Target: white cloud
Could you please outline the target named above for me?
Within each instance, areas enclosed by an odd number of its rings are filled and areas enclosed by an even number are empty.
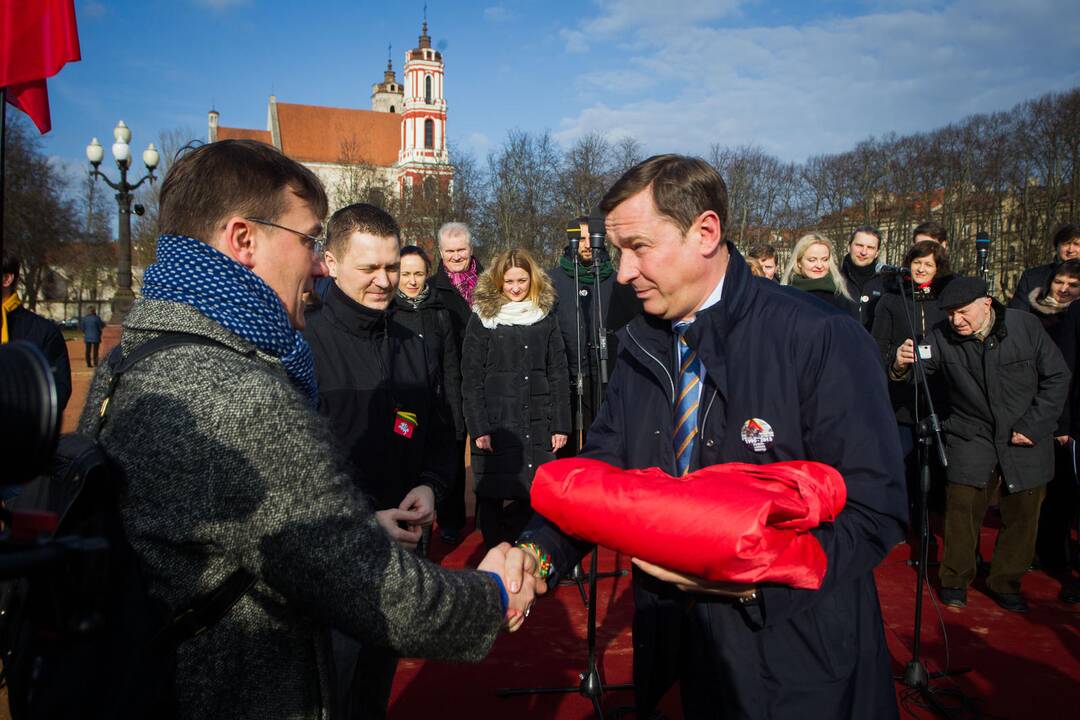
[[[708,21],[739,10],[736,3],[692,3],[688,16],[662,22],[648,12],[633,16],[645,1],[600,2],[600,14],[581,25],[594,31],[589,40],[604,43],[606,57],[595,55],[577,85],[581,102],[595,104],[562,121],[555,137],[565,144],[590,131],[633,135],[651,150],[677,150],[702,153],[714,142],[726,145],[754,142],[788,160],[803,160],[807,155],[844,150],[871,134],[904,133],[935,128],[973,113],[1008,109],[1019,100],[1080,84],[1080,65],[1070,61],[1080,56],[1080,6],[1063,7],[1048,0],[1017,4],[1001,0],[958,0],[943,6],[881,10],[854,17],[836,17],[796,26],[732,25]]]
[[[201,5],[215,11],[222,11],[234,7],[250,4],[251,0],[193,0],[196,4]]]
[[[491,22],[502,22],[511,19],[511,14],[507,8],[504,5],[500,4],[485,8],[483,12],[485,19]]]
[[[587,33],[609,34],[638,28],[681,27],[718,19],[736,13],[743,0],[681,0],[677,3],[671,4],[654,0],[598,0],[602,13],[583,24]]]
[[[483,162],[491,146],[491,141],[486,134],[479,132],[474,132],[469,134],[462,140],[461,145],[463,149],[474,157],[479,162]]]
[[[588,39],[584,32],[564,28],[559,30],[559,37],[563,40],[565,48],[568,53],[577,54],[588,52],[589,48]]]
[[[102,17],[107,13],[107,9],[105,5],[100,2],[91,0],[80,5],[82,13],[85,17]]]

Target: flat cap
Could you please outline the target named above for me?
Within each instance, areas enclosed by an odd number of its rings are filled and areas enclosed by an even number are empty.
[[[962,307],[988,295],[988,288],[986,282],[980,278],[957,276],[943,288],[938,298],[940,308],[944,310],[950,310]]]

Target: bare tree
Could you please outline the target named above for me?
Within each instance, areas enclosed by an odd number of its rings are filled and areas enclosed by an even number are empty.
[[[35,308],[53,262],[62,244],[76,238],[82,225],[75,203],[65,194],[69,187],[67,180],[44,154],[39,137],[24,118],[17,115],[8,122],[5,157],[3,230],[5,250],[17,256],[20,262],[20,280],[23,286],[21,296],[31,309]]]

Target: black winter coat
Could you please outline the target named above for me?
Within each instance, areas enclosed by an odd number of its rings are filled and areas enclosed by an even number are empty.
[[[1063,417],[1063,426],[1068,429],[1068,435],[1080,442],[1080,380],[1077,376],[1080,368],[1080,302],[1074,301],[1068,309],[1064,323],[1065,327],[1061,335],[1060,347],[1072,376],[1068,402]]]
[[[859,275],[848,253],[843,260],[841,272],[847,282],[849,291],[857,305],[857,319],[870,332],[874,322],[876,306],[886,291],[886,284],[883,277],[880,273],[875,273],[868,278]]]
[[[23,340],[32,344],[41,350],[48,362],[56,384],[58,405],[62,413],[72,394],[71,370],[66,343],[60,330],[56,323],[21,306],[7,314],[9,341]]]
[[[462,410],[460,356],[461,341],[455,333],[451,314],[445,309],[438,294],[432,288],[427,298],[415,305],[396,294],[395,299],[395,320],[419,335],[426,344],[429,376],[436,380],[437,405],[446,425],[453,426],[457,440],[464,440],[466,432]]]
[[[927,337],[932,356],[923,365],[928,373],[942,373],[950,387],[950,413],[944,422],[948,449],[948,482],[981,488],[986,486],[996,466],[1000,465],[1005,485],[1011,493],[1045,485],[1052,477],[1054,468],[1053,435],[1065,404],[1069,386],[1069,371],[1060,352],[1032,314],[1005,308],[994,299],[995,323],[984,342],[973,336],[961,337],[944,324],[936,327]],[[1024,435],[1036,444],[1030,447],[1013,445],[1009,442],[1014,431]]]
[[[1059,259],[1044,265],[1032,267],[1022,272],[1013,296],[1008,305],[1010,309],[1029,311],[1029,298],[1033,290],[1047,287],[1061,263]]]
[[[1074,302],[1064,308],[1049,309],[1039,304],[1038,299],[1045,292],[1045,288],[1038,288],[1029,293],[1029,302],[1026,309],[1039,319],[1050,338],[1062,353],[1070,372],[1074,375],[1072,385],[1075,385],[1075,368],[1072,357],[1075,353],[1075,329],[1069,315],[1069,308],[1078,304]],[[1074,415],[1072,403],[1067,401],[1054,436],[1071,435],[1071,423]],[[1071,390],[1068,394],[1070,401],[1073,395]]]
[[[535,471],[540,464],[555,459],[550,438],[555,432],[569,435],[571,427],[568,377],[565,351],[556,317],[550,311],[554,301],[551,296],[540,305],[549,312],[533,325],[499,325],[493,329],[485,328],[477,314],[472,316],[467,327],[462,356],[462,392],[466,424],[473,443],[471,456],[477,494],[483,497],[527,500]],[[497,293],[486,274],[477,286],[477,309],[483,313],[487,296]],[[482,451],[475,446],[475,438],[491,435],[492,451]]]
[[[355,471],[354,479],[359,487],[371,497],[376,510],[396,507],[411,489],[424,483],[432,488],[438,500],[448,488],[455,454],[453,431],[437,410],[437,379],[430,376],[425,340],[393,318],[394,313],[371,310],[353,301],[333,283],[319,306],[308,310],[304,335],[313,350],[318,384],[319,411],[329,419],[334,434]],[[416,413],[418,421],[410,439],[397,433],[396,411]]]
[[[845,477],[849,500],[835,522],[813,530],[828,556],[828,572],[820,590],[810,591],[775,585],[759,586],[757,606],[709,595],[690,595],[635,571],[634,679],[640,717],[644,717],[677,678],[681,683],[686,717],[765,718],[896,718],[897,708],[872,570],[905,533],[907,505],[901,452],[883,376],[865,371],[879,362],[871,337],[852,318],[792,288],[754,277],[732,243],[727,244],[730,257],[720,302],[700,313],[685,335],[707,370],[698,420],[700,431],[691,470],[724,462],[764,463],[808,458],[835,466]],[[643,314],[620,332],[620,351],[601,411],[590,429],[584,455],[627,469],[657,467],[674,474],[674,343],[670,323]],[[552,554],[557,571],[566,572],[585,550],[538,517],[522,535]],[[766,422],[775,434],[765,452],[757,452],[740,437],[743,426],[753,417]]]
[[[580,282],[577,293],[581,305],[580,328],[581,368],[584,375],[591,378],[599,378],[598,337],[596,331],[596,297],[599,296],[607,337],[609,370],[617,355],[618,347],[616,332],[642,312],[642,305],[631,288],[617,283],[613,274],[601,281],[599,294],[595,290],[595,284]],[[561,265],[557,265],[549,272],[556,297],[556,313],[566,351],[568,369],[572,378],[577,376],[578,368],[577,350],[579,346],[574,334],[578,324],[575,301],[575,279],[562,269]],[[592,266],[580,265],[580,274],[592,276]]]
[[[908,319],[910,314],[915,328],[914,343],[919,345],[934,326],[947,319],[947,313],[939,307],[938,295],[951,279],[952,275],[935,278],[928,288],[912,290],[911,280],[898,281],[894,276],[885,281],[886,292],[876,307],[872,334],[878,346],[884,370],[888,372],[895,360],[896,349],[912,336]],[[929,414],[924,399],[914,384],[889,383],[890,398],[899,424],[914,425],[917,417],[921,419]],[[928,383],[938,417],[945,417],[948,413],[948,385],[941,376],[929,376]]]
[[[440,263],[435,275],[429,280],[433,287],[433,291],[437,294],[444,308],[450,313],[454,332],[460,344],[464,341],[465,331],[472,313],[472,309],[454,286],[444,266]],[[477,260],[477,275],[482,275],[484,266]]]
[[[568,370],[572,378],[577,376],[579,366],[584,377],[598,378],[598,347],[596,298],[599,298],[603,311],[610,359],[615,357],[615,350],[611,346],[614,341],[614,330],[607,324],[611,309],[612,292],[617,284],[613,275],[601,280],[598,293],[594,283],[579,282],[576,293],[574,277],[570,276],[558,264],[549,271],[556,298],[555,312],[561,332],[567,358]],[[593,279],[592,266],[579,265],[579,277]],[[580,334],[575,339],[575,331],[579,329],[580,322]],[[580,304],[580,318],[577,313],[577,304]],[[579,300],[575,303],[575,293]],[[580,359],[577,353],[580,347]]]

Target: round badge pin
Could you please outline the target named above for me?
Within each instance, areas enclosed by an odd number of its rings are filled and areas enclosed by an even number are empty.
[[[763,453],[770,449],[773,444],[775,436],[774,432],[770,424],[765,420],[758,418],[752,418],[745,421],[741,429],[741,440],[753,451],[759,453]]]

